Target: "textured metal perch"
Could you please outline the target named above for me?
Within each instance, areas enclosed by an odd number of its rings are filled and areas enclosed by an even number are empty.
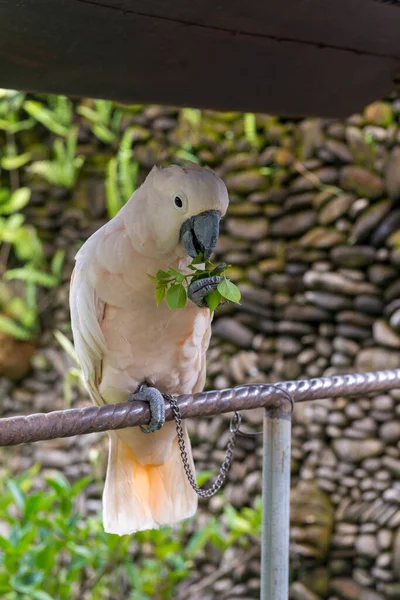
[[[267,384],[245,385],[231,389],[178,396],[178,402],[182,418],[209,416],[237,410],[243,410],[261,407],[272,410],[280,406],[283,394],[279,392],[279,388],[289,393],[294,402],[298,402],[340,396],[349,396],[387,391],[393,388],[400,388],[400,369],[384,371],[318,378],[309,380],[289,381],[271,385]],[[9,446],[18,444],[123,428],[147,423],[150,417],[147,405],[139,402],[127,402],[113,405],[106,405],[99,407],[91,406],[83,408],[20,416],[0,419],[0,446]],[[168,421],[174,417],[167,402],[166,417]]]

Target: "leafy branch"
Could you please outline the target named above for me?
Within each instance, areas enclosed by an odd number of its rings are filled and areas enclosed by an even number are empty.
[[[171,267],[165,271],[160,269],[155,276],[148,274],[148,277],[156,284],[155,293],[157,307],[165,297],[168,306],[171,310],[185,307],[187,302],[187,289],[190,284],[195,281],[215,276],[223,276],[222,281],[218,285],[217,289],[209,293],[206,297],[206,302],[212,314],[223,300],[239,303],[241,296],[238,287],[226,277],[225,272],[231,266],[223,264],[216,266],[209,260],[204,261],[202,254],[197,255],[187,267],[193,272],[184,274]],[[200,270],[197,266],[204,263],[205,268]]]

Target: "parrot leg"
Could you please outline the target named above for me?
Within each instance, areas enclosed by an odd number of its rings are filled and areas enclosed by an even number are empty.
[[[140,426],[140,429],[145,433],[153,433],[161,428],[165,421],[165,405],[164,398],[160,391],[153,387],[149,387],[145,384],[141,384],[137,392],[131,396],[130,401],[137,401],[148,402],[149,404],[151,419],[147,426]]]
[[[205,301],[205,297],[211,292],[217,289],[217,287],[224,277],[216,276],[212,276],[207,278],[199,279],[191,283],[188,288],[188,296],[190,300],[200,307],[203,308],[207,307],[207,303]]]

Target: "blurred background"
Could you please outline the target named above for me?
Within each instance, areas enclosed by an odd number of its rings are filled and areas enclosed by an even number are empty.
[[[108,101],[32,95],[0,89],[0,412],[2,417],[88,405],[73,349],[68,304],[69,282],[74,256],[83,242],[125,203],[153,165],[190,160],[212,167],[227,183],[231,205],[223,224],[216,259],[232,264],[230,276],[242,289],[242,305],[225,305],[216,312],[208,358],[207,389],[219,389],[243,383],[273,381],[400,367],[400,99],[389,98],[344,121],[321,119],[290,120],[268,115],[229,113],[147,106],[124,106]],[[101,497],[107,454],[107,434],[96,434],[0,450],[0,597],[9,600],[134,600],[259,598],[261,438],[238,438],[234,463],[223,491],[209,501],[201,500],[198,515],[179,526],[120,538],[102,532]],[[291,528],[291,597],[295,600],[381,600],[400,597],[400,391],[357,399],[341,398],[295,406],[293,429]],[[229,415],[189,422],[199,483],[206,483],[221,463],[229,433]],[[245,414],[246,430],[260,430],[260,410]]]

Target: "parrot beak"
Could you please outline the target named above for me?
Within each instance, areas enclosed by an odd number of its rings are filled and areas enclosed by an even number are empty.
[[[190,257],[194,258],[201,252],[204,258],[209,259],[217,243],[219,232],[219,225],[221,214],[216,210],[210,210],[194,216],[187,220],[182,226],[180,232],[180,241]]]

